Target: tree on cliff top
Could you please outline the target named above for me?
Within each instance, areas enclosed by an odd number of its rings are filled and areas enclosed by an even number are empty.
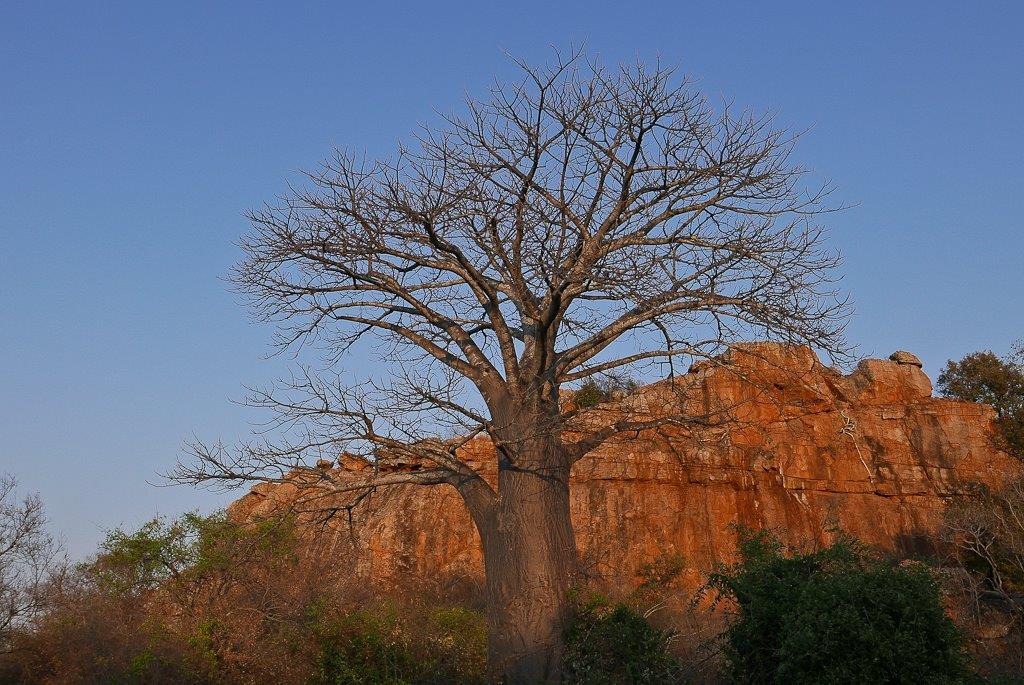
[[[968,354],[958,361],[949,360],[938,378],[938,386],[943,395],[962,400],[988,404],[995,410],[994,439],[997,447],[1019,458],[1024,460],[1024,343],[1019,343],[1009,355],[1001,357],[990,351],[981,351]]]
[[[282,349],[318,344],[325,351],[323,369],[304,368],[288,382],[253,395],[253,404],[273,410],[280,436],[234,447],[197,442],[172,477],[183,483],[293,482],[301,486],[306,506],[336,507],[339,493],[359,494],[393,484],[448,485],[459,491],[480,534],[486,571],[490,670],[510,683],[557,680],[576,552],[569,510],[569,473],[573,463],[617,434],[692,420],[682,410],[644,419],[625,417],[581,439],[567,439],[576,411],[560,400],[560,390],[600,376],[658,363],[671,374],[675,363],[716,354],[727,342],[755,337],[805,343],[830,353],[841,351],[845,305],[835,297],[833,274],[839,257],[824,247],[818,217],[826,190],[807,191],[802,169],[790,160],[795,136],[776,128],[771,118],[714,106],[671,68],[638,64],[610,70],[575,53],[541,69],[520,63],[521,79],[495,86],[485,101],[468,100],[463,114],[447,116],[438,128],[426,128],[391,158],[373,161],[339,151],[278,203],[251,212],[252,232],[242,241],[246,257],[234,273],[234,283],[250,297],[256,315],[278,325]],[[460,448],[476,436],[487,436],[496,447],[498,477],[495,489],[460,458]],[[355,378],[339,368],[346,355],[371,350],[383,358],[383,377]],[[344,453],[362,460],[364,477],[337,478],[321,459],[335,459]],[[378,469],[390,460],[416,462],[418,468]]]

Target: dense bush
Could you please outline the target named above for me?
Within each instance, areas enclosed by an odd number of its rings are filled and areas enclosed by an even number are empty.
[[[599,597],[592,597],[578,607],[566,638],[565,667],[565,682],[573,684],[613,685],[617,684],[644,685],[665,685],[682,681],[682,667],[670,653],[668,647],[675,633],[654,627],[634,608],[622,603],[612,604]]]
[[[875,558],[854,541],[841,540],[818,552],[806,554],[786,553],[781,544],[767,533],[740,530],[739,563],[715,572],[708,583],[720,599],[733,604],[738,612],[725,634],[725,650],[732,676],[741,683],[956,683],[968,680],[969,672],[961,635],[942,608],[937,582],[926,567],[917,563],[892,564]]]
[[[41,616],[14,636],[12,652],[0,655],[0,682],[191,683],[276,683],[373,684],[481,682],[485,667],[485,628],[480,613],[423,602],[381,603],[346,589],[346,580],[333,560],[300,553],[300,542],[289,520],[270,520],[250,525],[236,525],[220,514],[208,517],[188,515],[174,521],[152,520],[133,532],[111,531],[95,557],[51,581]]]
[[[115,530],[108,534],[96,556],[53,578],[45,592],[45,610],[15,638],[15,651],[4,661],[5,677],[16,682],[154,682],[158,683],[253,682],[261,676],[295,677],[302,661],[290,658],[295,646],[279,638],[300,625],[302,606],[318,591],[299,567],[289,520],[277,520],[246,526],[230,523],[222,513],[207,517],[190,514],[169,523],[157,518],[130,532]]]
[[[398,685],[485,682],[487,629],[481,612],[423,600],[368,598],[349,589],[334,560],[308,554],[287,519],[240,526],[222,516],[188,516],[172,522],[153,520],[134,532],[112,531],[95,558],[51,579],[42,613],[12,636],[10,653],[0,655],[0,682],[205,683],[315,683],[323,685]],[[720,606],[736,609],[722,639],[732,679],[755,683],[963,682],[969,675],[959,633],[943,612],[934,576],[920,563],[893,564],[877,559],[848,539],[811,554],[793,554],[767,534],[741,530],[739,563],[713,573],[709,584]],[[674,634],[646,620],[679,592],[670,587],[684,566],[680,557],[670,556],[644,567],[641,585],[617,603],[582,591],[566,636],[564,680],[569,683],[664,684],[706,680],[710,674],[692,658],[683,664],[672,653]],[[1014,596],[1017,577],[1008,571],[1001,575],[1007,598]]]
[[[371,607],[343,612],[325,611],[312,627],[317,641],[316,668],[311,682],[327,685],[355,685],[370,684],[389,685],[412,684],[483,683],[486,666],[486,630],[482,614],[467,609],[380,604]]]

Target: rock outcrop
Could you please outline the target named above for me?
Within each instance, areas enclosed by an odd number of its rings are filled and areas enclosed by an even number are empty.
[[[698,587],[713,564],[730,560],[735,544],[734,524],[772,528],[788,543],[805,546],[824,543],[840,528],[870,544],[899,553],[915,553],[928,548],[948,499],[962,494],[968,481],[995,484],[1018,469],[1017,462],[993,448],[989,435],[992,413],[986,406],[932,397],[931,384],[914,354],[898,351],[889,360],[865,359],[849,376],[823,365],[809,348],[760,343],[733,346],[723,357],[698,364],[685,376],[642,388],[617,401],[595,407],[582,415],[583,426],[601,425],[625,414],[656,415],[683,401],[690,416],[704,417],[703,422],[618,437],[579,461],[572,472],[572,511],[583,568],[594,578],[619,585],[634,583],[641,566],[664,555],[682,555],[685,586]],[[316,544],[351,569],[352,574],[386,584],[400,584],[415,579],[438,581],[481,577],[482,567],[477,535],[455,491],[445,487],[401,486],[375,492],[347,516],[334,520]],[[260,485],[232,506],[230,515],[241,520],[270,513],[295,494],[288,486]],[[491,480],[495,477],[491,443],[477,439],[463,450],[462,457]],[[333,468],[337,477],[361,477],[356,462]]]

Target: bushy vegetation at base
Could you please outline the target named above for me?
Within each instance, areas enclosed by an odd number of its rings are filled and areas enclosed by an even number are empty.
[[[1024,478],[1018,477],[1007,480],[1001,487],[993,488],[977,485],[972,488],[972,496],[954,500],[947,507],[944,517],[944,536],[949,552],[946,560],[951,566],[945,577],[948,593],[959,601],[961,615],[972,625],[983,627],[998,627],[999,640],[983,640],[976,643],[979,669],[987,673],[1024,673]]]
[[[187,516],[172,522],[152,521],[133,532],[113,531],[92,560],[54,575],[38,618],[18,629],[0,652],[0,683],[307,683],[330,685],[474,684],[486,682],[486,624],[481,610],[434,600],[410,587],[404,598],[383,598],[352,587],[331,554],[321,559],[303,547],[288,519],[241,526],[222,516]],[[848,539],[807,555],[787,550],[767,533],[741,530],[738,563],[715,571],[708,582],[718,607],[727,609],[731,619],[720,639],[728,678],[743,683],[974,683],[961,635],[944,612],[935,575],[921,563],[883,561]],[[566,683],[657,685],[713,680],[717,668],[702,661],[708,651],[647,620],[667,604],[685,605],[671,585],[684,566],[679,557],[666,557],[644,569],[640,586],[616,602],[584,589],[577,592],[574,615],[566,633],[564,672]],[[1003,605],[1014,599],[1016,576],[1002,574]],[[989,564],[984,589],[992,595],[994,565]],[[955,520],[974,522],[982,514],[967,512]],[[1011,674],[1017,670],[1010,666],[985,672]],[[998,550],[1003,553],[1006,535],[1000,533]],[[1003,510],[989,505],[985,517]],[[707,636],[720,630],[708,623]]]
[[[486,630],[482,612],[421,599],[404,601],[369,598],[351,590],[334,560],[302,555],[290,520],[275,520],[240,526],[219,515],[207,517],[188,515],[170,523],[154,519],[134,532],[112,531],[93,559],[55,576],[46,592],[45,609],[37,620],[14,635],[8,654],[0,654],[0,683],[319,683],[325,685],[385,685],[482,682],[485,670]]]
[[[382,604],[337,614],[326,610],[313,627],[317,646],[314,670],[309,682],[323,685],[406,684],[440,685],[452,683],[483,683],[486,666],[486,630],[483,616],[478,612],[458,607],[416,607]]]
[[[593,598],[579,608],[567,636],[565,658],[565,683],[584,685],[665,685],[682,682],[684,667],[670,654],[669,647],[675,633],[654,627],[634,608],[622,603],[611,604],[602,599]]]
[[[564,662],[565,683],[582,684],[666,685],[684,682],[685,667],[671,652],[672,643],[677,636],[675,630],[656,627],[647,619],[665,606],[669,596],[675,592],[672,585],[684,568],[684,561],[680,555],[666,555],[640,568],[641,583],[619,601],[612,601],[602,594],[578,587],[573,594],[573,617],[566,635]]]
[[[971,678],[963,637],[943,609],[938,584],[930,571],[920,563],[896,564],[877,559],[852,540],[841,540],[822,550],[807,554],[787,553],[783,546],[767,533],[741,530],[739,563],[712,574],[709,584],[721,598],[735,604],[737,614],[725,633],[725,652],[733,678],[740,683],[961,683]]]

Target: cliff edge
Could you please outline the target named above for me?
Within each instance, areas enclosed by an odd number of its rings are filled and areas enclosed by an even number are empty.
[[[1021,465],[993,447],[989,434],[993,413],[987,406],[933,397],[931,384],[915,355],[900,351],[887,360],[865,359],[848,376],[821,363],[810,348],[770,343],[735,344],[724,356],[697,364],[685,375],[648,386],[582,413],[580,431],[627,414],[651,416],[683,401],[691,415],[713,417],[702,422],[616,437],[578,462],[572,471],[572,511],[583,570],[595,580],[629,586],[643,565],[664,555],[682,555],[685,586],[698,587],[713,564],[729,560],[735,548],[734,524],[773,528],[784,541],[801,547],[825,543],[839,528],[872,545],[899,553],[927,551],[948,499],[963,494],[968,482],[997,484]],[[438,582],[481,577],[482,565],[477,533],[453,488],[399,486],[375,491],[347,516],[338,517],[317,533],[316,548],[350,568],[352,574],[387,585],[419,580]],[[259,485],[229,508],[230,516],[240,521],[272,513],[295,496],[290,485]],[[493,448],[482,438],[467,445],[461,456],[489,479],[494,479]],[[330,466],[338,478],[352,477],[344,466]]]

